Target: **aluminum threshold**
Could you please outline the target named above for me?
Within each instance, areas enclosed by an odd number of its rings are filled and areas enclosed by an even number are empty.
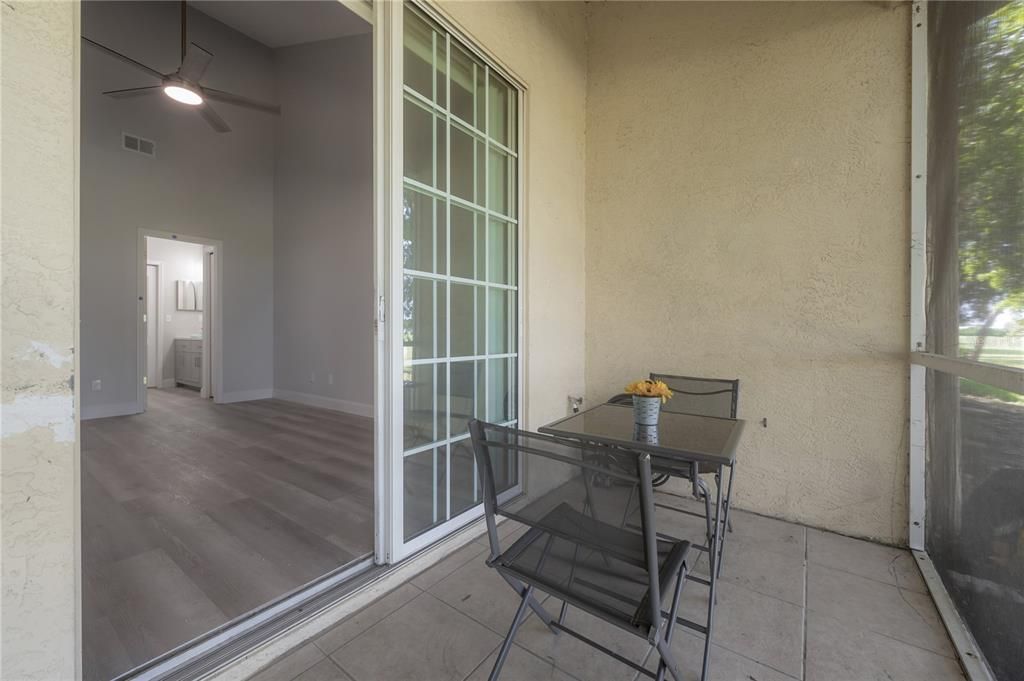
[[[913,555],[956,651],[961,665],[969,681],[996,681],[994,676],[982,652],[970,630],[959,614],[934,565],[927,553],[919,550],[912,550]]]
[[[372,555],[367,555],[296,590],[273,602],[249,612],[158,657],[115,678],[114,681],[184,681],[202,677],[226,665],[251,649],[315,615],[386,571],[386,567],[374,565]]]

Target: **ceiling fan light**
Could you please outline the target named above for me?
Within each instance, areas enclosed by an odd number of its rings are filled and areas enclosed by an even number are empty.
[[[197,106],[203,103],[203,98],[196,91],[178,84],[167,85],[163,89],[164,93],[169,97],[181,103],[192,106]]]

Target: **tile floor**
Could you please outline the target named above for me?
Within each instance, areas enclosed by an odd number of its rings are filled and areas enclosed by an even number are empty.
[[[909,552],[737,511],[729,540],[720,589],[711,678],[717,681],[875,681],[940,681],[964,679],[950,642]],[[485,566],[485,540],[481,537],[253,677],[258,681],[474,681],[486,679],[519,600],[495,572]],[[501,677],[503,681],[631,681],[637,673],[565,634],[555,637],[531,615],[520,630]],[[657,658],[644,659],[649,647],[643,642],[579,611],[570,610],[568,623],[625,656],[654,668]],[[703,640],[680,629],[673,644],[688,680],[698,680]],[[691,582],[684,592],[684,615],[697,620],[706,604],[706,588]],[[678,524],[689,525],[677,514],[671,514]],[[548,610],[558,612],[556,600]],[[699,534],[699,524],[689,528]]]

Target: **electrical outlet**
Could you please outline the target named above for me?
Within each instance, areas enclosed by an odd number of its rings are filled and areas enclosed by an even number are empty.
[[[333,385],[334,383],[334,378],[333,373],[328,373],[328,380],[327,378],[328,385]]]
[[[314,372],[310,372],[309,378],[309,382],[312,384],[315,383],[315,374]]]
[[[92,391],[101,391],[102,387],[102,383],[100,379],[97,379],[92,381],[91,385]]]

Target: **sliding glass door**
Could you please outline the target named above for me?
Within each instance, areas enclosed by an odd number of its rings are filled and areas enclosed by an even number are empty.
[[[401,261],[401,464],[394,473],[401,476],[401,554],[425,544],[453,529],[480,501],[475,465],[468,436],[468,422],[474,418],[508,424],[517,423],[519,399],[518,175],[519,92],[484,60],[416,7],[406,4],[402,19],[402,148]],[[504,462],[504,486],[510,490],[518,484],[516,461]]]

